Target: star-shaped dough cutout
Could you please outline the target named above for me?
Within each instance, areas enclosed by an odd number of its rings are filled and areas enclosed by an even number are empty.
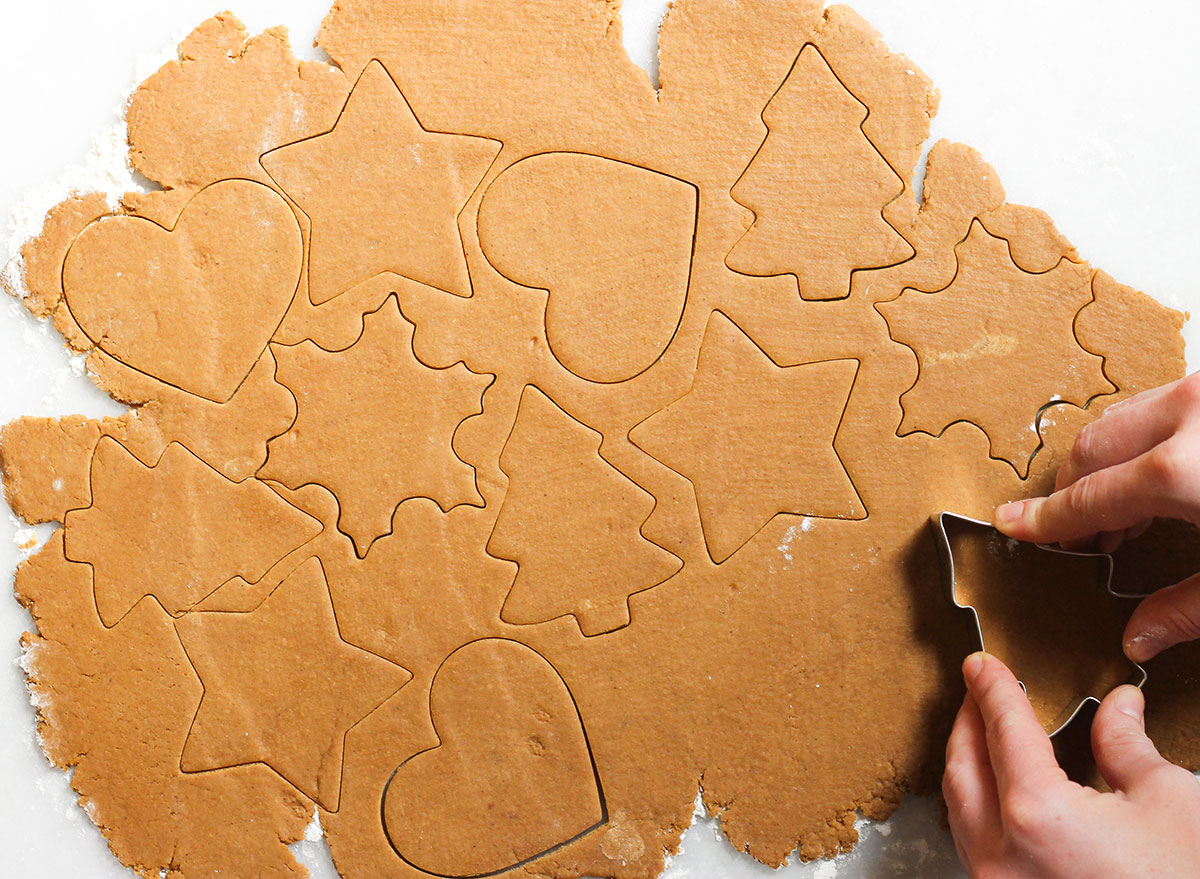
[[[1075,316],[1093,300],[1090,267],[1064,259],[1046,273],[1028,273],[1014,264],[1007,240],[990,235],[981,223],[974,220],[965,239],[955,247],[958,270],[950,285],[932,294],[909,288],[895,299],[877,304],[893,339],[913,349],[918,361],[918,380],[901,398],[903,415],[898,434],[920,432],[938,436],[953,423],[964,421],[975,425],[987,435],[992,457],[1008,461],[1023,479],[1028,473],[1030,460],[1041,444],[1036,423],[1042,410],[1055,402],[1085,406],[1092,397],[1116,390],[1103,373],[1103,358],[1082,348],[1074,333]]]
[[[300,565],[253,613],[192,613],[177,622],[177,630],[190,661],[203,685],[203,695],[184,748],[180,767],[187,773],[255,763],[265,763],[329,812],[339,808],[344,740],[348,730],[399,690],[412,676],[405,668],[342,640],[320,560],[313,558]]]
[[[365,555],[373,540],[390,532],[394,510],[400,503],[419,496],[435,501],[444,512],[459,504],[484,505],[475,483],[475,469],[456,455],[453,446],[455,433],[463,420],[482,412],[482,395],[494,377],[473,372],[460,362],[446,368],[427,367],[413,350],[414,325],[403,316],[394,294],[376,311],[364,316],[362,336],[349,348],[330,352],[308,341],[292,346],[276,346],[277,380],[291,391],[297,400],[297,419],[286,433],[270,441],[268,459],[259,474],[294,489],[317,483],[332,491],[339,503],[338,528],[352,539],[360,556]]]
[[[265,153],[260,160],[264,169],[312,221],[308,265],[309,294],[313,303],[323,303],[381,272],[390,271],[464,297],[471,295],[471,286],[457,218],[502,148],[498,141],[478,136],[430,131],[422,126],[400,90],[380,61],[372,61],[361,74],[333,130]]]
[[[857,373],[857,360],[835,360],[780,367],[742,331],[721,313],[715,312],[706,330],[692,387],[685,396],[635,426],[629,436],[634,444],[689,480],[694,486],[703,533],[711,556],[718,564],[728,558],[778,513],[827,518],[862,519],[868,514],[833,444]]]

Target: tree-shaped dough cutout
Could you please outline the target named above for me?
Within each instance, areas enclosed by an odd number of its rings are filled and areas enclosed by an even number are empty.
[[[516,562],[519,568],[502,612],[503,620],[517,624],[537,623],[572,614],[585,635],[598,635],[629,624],[628,596],[655,587],[683,567],[680,559],[645,538],[639,530],[654,509],[655,499],[604,460],[599,453],[602,435],[571,417],[534,386],[527,386],[522,394],[516,422],[500,457],[500,466],[511,481],[487,548],[491,555]]]
[[[741,177],[730,190],[733,199],[756,214],[752,226],[727,255],[727,266],[739,273],[758,276],[792,274],[797,280],[801,298],[813,300],[839,299],[849,295],[851,275],[854,270],[892,265],[910,257],[914,251],[882,215],[883,208],[903,192],[904,183],[861,129],[870,110],[847,90],[817,48],[805,45],[788,76],[761,114],[769,133]]]

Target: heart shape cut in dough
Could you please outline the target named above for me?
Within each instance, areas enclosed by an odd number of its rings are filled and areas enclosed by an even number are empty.
[[[181,389],[221,404],[229,399],[250,372],[286,313],[299,284],[304,252],[300,226],[285,200],[266,185],[247,180],[226,180],[205,187],[186,204],[171,230],[143,217],[115,215],[101,218],[86,227],[69,249],[63,269],[63,290],[72,316],[91,342],[121,363]]]
[[[393,849],[407,864],[432,875],[444,877],[485,877],[516,868],[584,835],[608,821],[603,792],[579,711],[565,682],[549,662],[528,646],[505,639],[485,639],[462,646],[445,660],[433,679],[430,698],[432,718],[441,743],[401,763],[384,789],[382,813],[385,831]]]
[[[637,376],[658,361],[678,330],[689,291],[699,192],[694,184],[647,168],[604,157],[578,153],[560,152],[532,155],[509,166],[490,184],[479,207],[478,230],[480,245],[490,264],[508,279],[523,286],[547,291],[545,326],[549,348],[562,365],[581,378],[600,383],[617,383]]]

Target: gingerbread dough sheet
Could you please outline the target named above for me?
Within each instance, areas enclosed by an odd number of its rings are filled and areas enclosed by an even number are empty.
[[[661,90],[624,53],[616,4],[595,0],[337,0],[317,39],[334,63],[297,61],[280,29],[252,37],[230,13],[203,22],[135,94],[128,112],[130,161],[162,190],[128,194],[116,208],[86,193],[59,204],[21,254],[24,303],[85,357],[93,382],[132,409],[118,418],[17,419],[0,433],[6,501],[23,520],[63,526],[18,572],[16,590],[38,625],[25,640],[42,741],[121,860],[145,877],[290,877],[304,874],[287,848],[317,808],[337,868],[346,879],[508,876],[654,878],[690,821],[697,792],[736,848],[769,865],[834,856],[856,844],[855,816],[887,817],[907,792],[932,792],[971,634],[945,596],[929,516],[947,509],[986,520],[997,502],[1047,491],[1078,430],[1115,402],[1183,375],[1182,316],[1087,264],[1041,210],[1009,204],[994,172],[971,147],[940,141],[930,151],[920,201],[912,182],[939,98],[931,82],[851,10],[808,0],[677,0],[660,29]],[[1085,632],[1004,641],[1049,716],[1066,688],[1107,687],[1124,605]],[[1200,767],[1198,649],[1181,648],[1148,669],[1150,731],[1172,760]],[[1116,584],[1157,585],[1200,544],[1191,530],[1153,531],[1117,556]],[[1065,589],[1036,603],[1044,620],[1070,620],[1078,594]],[[1035,560],[1019,576],[1054,576]]]

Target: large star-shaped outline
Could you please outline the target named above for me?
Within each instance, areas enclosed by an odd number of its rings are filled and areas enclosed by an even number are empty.
[[[389,271],[463,297],[473,295],[458,218],[493,163],[503,144],[491,138],[426,129],[383,64],[372,60],[357,80],[335,125],[329,131],[268,151],[259,160],[265,171],[311,220],[308,253],[309,297],[315,303],[323,303],[381,272]]]
[[[186,740],[180,765],[183,772],[199,772],[263,762],[328,812],[339,808],[344,740],[348,731],[403,687],[413,677],[407,669],[342,639],[322,565],[315,556],[298,567],[258,608],[249,613],[194,612],[175,623],[187,656],[203,686],[203,694]]]
[[[682,397],[633,427],[629,435],[631,442],[692,483],[708,553],[717,564],[726,560],[778,514],[849,519],[866,519],[866,509],[835,447],[836,436],[859,368],[857,359],[831,360],[782,366],[774,362],[749,336],[721,312],[714,312],[705,332],[691,389]]]

